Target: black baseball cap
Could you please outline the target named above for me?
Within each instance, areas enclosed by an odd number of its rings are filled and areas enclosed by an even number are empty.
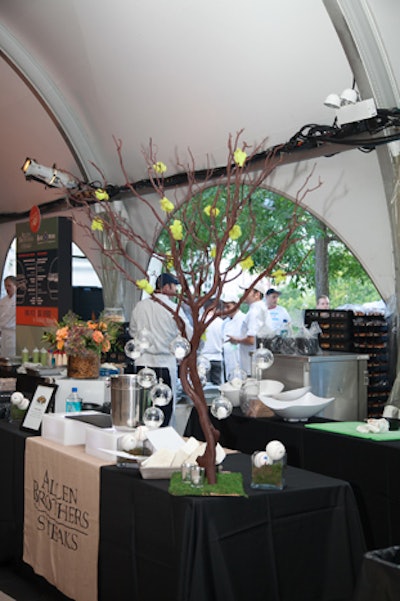
[[[280,295],[281,293],[281,292],[273,288],[271,288],[267,290],[266,294],[267,296],[272,294],[276,294]]]
[[[175,284],[175,285],[179,284],[179,280],[176,277],[169,273],[163,273],[157,278],[156,283],[156,288],[157,290],[161,290],[166,284]]]

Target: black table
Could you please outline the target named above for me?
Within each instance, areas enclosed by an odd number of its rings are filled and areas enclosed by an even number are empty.
[[[368,549],[377,549],[400,544],[400,442],[379,442],[314,430],[305,427],[304,423],[290,423],[277,418],[248,418],[238,409],[234,409],[232,415],[225,420],[217,420],[211,416],[212,422],[221,432],[221,444],[226,447],[250,453],[256,450],[263,450],[267,442],[274,439],[280,440],[286,446],[289,464],[347,481],[351,484],[357,501],[365,533]],[[186,429],[185,435],[192,435],[199,439],[203,439],[196,411],[192,410]],[[325,420],[314,418],[309,422],[320,422]]]
[[[4,561],[22,557],[23,539],[24,489],[24,461],[25,441],[28,434],[20,431],[18,424],[0,420],[0,478],[1,484],[0,507],[0,561]]]
[[[174,497],[168,494],[168,480],[143,480],[136,470],[108,466],[101,468],[99,568],[99,601],[112,601],[116,598],[146,601],[227,601],[262,601],[349,601],[352,596],[364,553],[366,549],[357,506],[351,488],[346,482],[292,467],[287,468],[287,487],[282,491],[260,491],[249,488],[250,456],[235,454],[225,458],[224,468],[243,472],[245,488],[248,498],[220,498]],[[0,561],[13,560],[22,564],[24,451],[26,436],[13,424],[0,421],[0,449],[3,453],[0,471],[3,493],[0,497]]]
[[[112,466],[103,467],[101,471],[101,531],[99,566],[101,601],[108,601],[117,590],[120,598],[129,599],[175,601],[265,601],[306,601],[351,600],[365,546],[357,508],[351,488],[347,483],[292,467],[287,468],[287,487],[282,491],[256,491],[250,488],[250,457],[240,454],[226,456],[224,468],[243,472],[247,498],[223,498],[173,497],[168,492],[168,481],[144,480],[133,471]]]

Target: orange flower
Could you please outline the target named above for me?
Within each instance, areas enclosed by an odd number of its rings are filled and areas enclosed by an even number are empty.
[[[108,352],[110,350],[111,346],[110,341],[107,339],[106,338],[103,342],[102,347],[102,352]]]
[[[68,336],[69,328],[66,326],[63,327],[57,330],[56,335],[57,340],[65,340]]]
[[[93,331],[93,336],[92,334],[93,340],[97,343],[95,344],[100,344],[103,342],[104,338],[104,337],[103,333],[96,329],[96,330]]]

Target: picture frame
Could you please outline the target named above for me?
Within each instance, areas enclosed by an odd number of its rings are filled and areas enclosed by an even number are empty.
[[[20,426],[20,430],[32,433],[40,434],[42,422],[44,414],[48,412],[54,407],[55,401],[55,395],[58,385],[48,383],[44,384],[40,383],[37,386]]]

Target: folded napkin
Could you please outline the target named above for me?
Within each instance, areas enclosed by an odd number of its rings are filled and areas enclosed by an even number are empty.
[[[183,463],[196,463],[197,458],[205,453],[206,443],[197,441],[194,437],[190,437],[178,450],[168,449],[159,449],[141,463],[141,468],[153,468],[166,467],[180,469]],[[217,444],[216,449],[216,464],[221,463],[225,457],[225,452],[221,446],[222,445]]]

